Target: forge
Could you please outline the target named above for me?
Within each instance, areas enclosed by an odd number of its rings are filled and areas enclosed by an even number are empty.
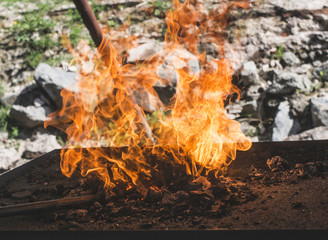
[[[234,1],[218,9],[207,11],[201,1],[174,1],[174,9],[167,12],[166,20],[167,30],[163,50],[147,59],[133,64],[127,62],[126,50],[136,44],[135,38],[113,38],[118,33],[101,29],[86,0],[75,0],[75,4],[97,48],[97,53],[83,42],[77,51],[66,42],[74,57],[79,73],[77,92],[62,89],[63,107],[48,116],[45,126],[53,126],[66,133],[68,142],[64,148],[52,151],[21,166],[0,175],[0,229],[5,230],[136,230],[145,229],[166,230],[271,229],[326,229],[328,224],[328,181],[328,140],[314,141],[264,142],[252,143],[241,131],[240,123],[228,117],[225,107],[234,95],[238,98],[241,91],[232,84],[233,69],[230,61],[225,56],[227,38],[225,30],[229,12],[235,8],[248,6],[248,1]],[[153,86],[164,82],[155,73],[170,56],[177,77],[176,92],[166,107],[161,102]],[[141,102],[153,99],[156,110],[167,114],[159,114],[156,124],[150,125],[142,104],[138,102],[136,96],[141,96]],[[216,43],[217,59],[208,59],[205,52],[199,52],[197,47],[202,40]],[[186,60],[179,55],[185,51],[192,53],[200,64],[198,73],[192,72]],[[85,64],[93,67],[86,74]]]
[[[187,230],[204,229],[209,230],[234,229],[326,229],[328,219],[327,186],[328,161],[327,140],[320,141],[274,142],[254,143],[253,148],[246,152],[238,152],[237,157],[230,165],[226,173],[217,178],[213,176],[195,176],[188,174],[176,164],[172,165],[172,158],[160,159],[146,150],[144,154],[150,162],[156,161],[167,174],[161,176],[153,175],[152,184],[142,193],[134,186],[123,183],[118,184],[110,191],[104,191],[102,182],[91,174],[86,179],[77,172],[69,179],[59,172],[60,150],[55,150],[1,175],[0,218],[1,230],[137,230],[145,229],[162,230]],[[126,148],[108,148],[104,150],[110,155],[119,158]]]

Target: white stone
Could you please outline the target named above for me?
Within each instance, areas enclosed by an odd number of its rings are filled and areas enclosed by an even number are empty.
[[[6,148],[5,146],[1,145],[0,146],[0,170],[8,170],[14,166],[15,162],[17,162],[20,158],[20,156],[18,152],[13,148]]]

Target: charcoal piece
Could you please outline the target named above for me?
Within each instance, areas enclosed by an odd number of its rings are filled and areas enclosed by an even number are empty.
[[[326,171],[327,171],[328,168],[323,163],[319,161],[320,162],[310,162],[302,164],[299,163],[295,165],[295,168],[297,172],[297,176],[301,178],[306,178],[310,176],[317,176],[321,174]]]
[[[209,188],[209,189],[212,193],[214,197],[220,199],[224,197],[229,194],[229,192],[224,184],[221,183],[220,185],[220,183],[216,185]]]
[[[149,189],[148,189],[144,200],[147,202],[151,203],[155,203],[160,201],[162,198],[160,190],[159,190],[155,188],[151,188]]]
[[[162,189],[162,197],[161,204],[166,205],[173,205],[175,202],[175,198],[174,194],[169,191],[165,189]]]
[[[215,198],[214,197],[211,191],[207,190],[201,191],[197,191],[197,190],[195,191],[190,191],[190,195],[192,196],[203,197]]]
[[[122,207],[114,207],[111,212],[114,216],[122,216],[128,214],[128,209],[126,207],[120,206]]]
[[[203,176],[198,177],[197,179],[193,180],[193,183],[195,183],[199,185],[203,190],[206,190],[211,187],[211,182],[210,182]]]
[[[289,169],[289,163],[284,159],[279,156],[277,156],[267,159],[267,162],[266,162],[268,166],[272,172],[281,171],[283,171]]]
[[[184,191],[179,191],[174,194],[174,198],[175,198],[177,202],[183,202],[188,201],[190,195],[186,192]]]
[[[73,209],[69,210],[66,216],[66,219],[77,220],[75,221],[82,222],[87,221],[87,217],[89,216],[89,211],[85,209]]]
[[[98,202],[94,202],[90,209],[91,210],[97,210],[102,208],[102,205]]]

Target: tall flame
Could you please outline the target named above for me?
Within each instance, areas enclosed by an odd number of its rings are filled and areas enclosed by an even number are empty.
[[[233,68],[225,57],[225,29],[228,13],[235,7],[248,7],[247,2],[232,2],[221,8],[207,12],[202,1],[188,1],[184,3],[174,0],[174,11],[169,10],[166,15],[167,30],[163,49],[148,60],[137,64],[123,64],[127,61],[121,52],[133,46],[135,37],[121,38],[113,36],[119,32],[109,32],[109,39],[116,39],[104,41],[98,49],[99,54],[92,52],[86,43],[81,42],[79,50],[70,49],[79,68],[79,79],[77,89],[75,93],[62,89],[63,105],[62,109],[49,115],[49,120],[45,122],[45,127],[52,125],[66,132],[69,140],[67,146],[61,150],[61,171],[69,178],[78,167],[84,177],[92,171],[99,176],[107,187],[114,187],[117,181],[128,181],[139,186],[140,175],[151,178],[151,165],[142,153],[146,146],[159,155],[165,152],[171,152],[176,163],[184,163],[188,174],[199,175],[204,169],[206,173],[213,170],[217,172],[225,168],[235,159],[237,150],[248,150],[252,144],[242,133],[238,122],[228,118],[223,104],[228,96],[239,91],[232,83]],[[143,129],[133,100],[134,94],[151,96],[155,103],[159,113],[163,108],[170,113],[167,117],[160,114],[156,129],[153,127],[155,143],[151,142]],[[158,67],[163,65],[167,57],[175,55],[171,59],[178,77],[175,95],[167,107],[163,106],[153,86],[158,82],[166,83],[157,74]],[[216,43],[219,58],[208,61],[204,52],[199,53],[197,47],[200,41]],[[201,71],[194,73],[184,59],[178,54],[183,50],[187,50],[195,55],[201,64]],[[128,149],[118,159],[109,155],[103,146],[124,146]],[[182,156],[188,156],[192,164],[183,161]],[[173,154],[178,148],[179,155]],[[106,60],[102,61],[106,53]]]

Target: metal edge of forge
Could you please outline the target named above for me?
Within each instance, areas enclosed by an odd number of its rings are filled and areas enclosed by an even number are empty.
[[[278,154],[282,151],[294,151],[298,149],[302,149],[306,148],[315,151],[319,148],[328,150],[328,140],[309,140],[307,141],[293,141],[271,142],[253,142],[252,148],[247,151],[238,151],[237,154],[236,159],[232,161],[229,167],[228,172],[230,171],[234,172],[248,168],[252,165],[256,165],[262,167],[266,165],[267,157],[271,157]],[[56,149],[52,151],[44,154],[39,157],[33,159],[28,162],[23,164],[16,168],[12,169],[0,174],[0,188],[8,182],[34,166],[49,158],[60,158],[60,153],[61,149]],[[257,157],[260,153],[264,157],[263,161]],[[121,148],[108,148],[111,149],[116,149],[116,151]],[[326,159],[322,160],[328,160],[328,155]],[[123,150],[126,147],[122,147]]]

